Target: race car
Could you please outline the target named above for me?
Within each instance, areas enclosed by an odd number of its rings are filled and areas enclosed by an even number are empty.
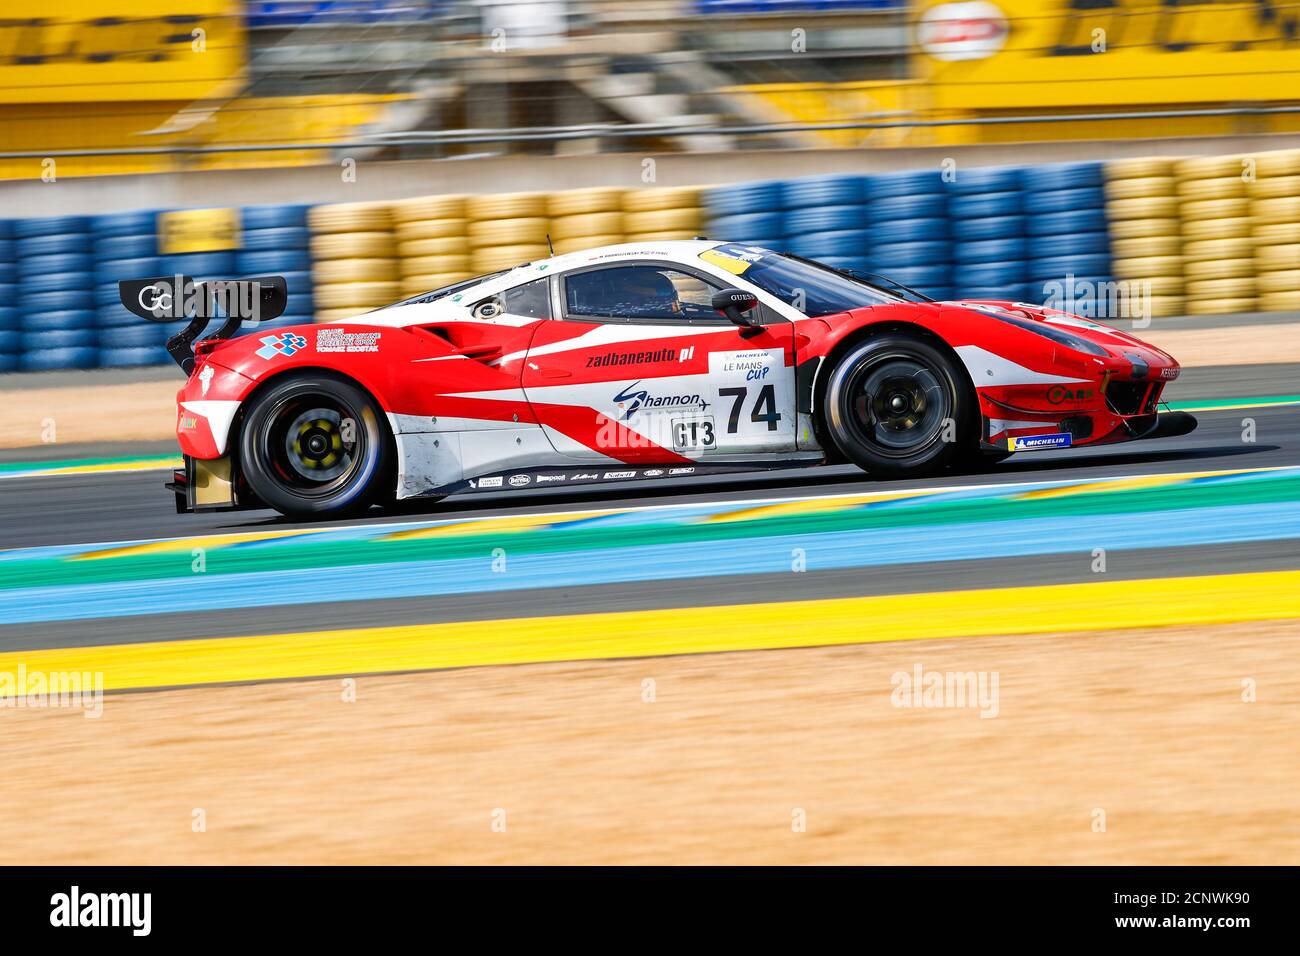
[[[177,433],[186,464],[170,484],[180,511],[265,507],[293,516],[330,516],[403,499],[850,462],[874,476],[921,475],[948,467],[978,468],[1022,451],[1090,446],[1188,433],[1197,423],[1186,413],[1158,412],[1162,391],[1180,372],[1173,357],[1123,332],[1059,310],[1010,301],[933,301],[896,283],[748,244],[702,240],[629,243],[567,254],[447,286],[347,320],[228,337],[231,321],[214,337],[168,344],[190,376],[178,395]]]

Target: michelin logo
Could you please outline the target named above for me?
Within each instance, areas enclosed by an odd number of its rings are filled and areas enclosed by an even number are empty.
[[[1068,433],[1051,434],[1008,438],[1008,450],[1013,452],[1018,451],[1045,450],[1057,448],[1070,447],[1072,443],[1072,436]]]

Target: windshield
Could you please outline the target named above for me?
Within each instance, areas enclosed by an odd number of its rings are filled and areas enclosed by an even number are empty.
[[[431,302],[470,288],[505,274],[509,269],[496,272],[465,280],[417,295],[392,304],[382,308],[395,308],[401,306]]]
[[[845,275],[821,264],[776,253],[760,247],[729,243],[701,253],[699,258],[726,269],[811,317],[823,316],[863,307],[904,301],[901,297]]]

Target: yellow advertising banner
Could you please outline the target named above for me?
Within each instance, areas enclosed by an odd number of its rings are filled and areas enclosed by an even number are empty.
[[[16,8],[0,19],[0,103],[38,103],[161,100],[195,100],[233,90],[245,61],[245,36],[239,0],[46,0],[29,8],[36,16],[26,17]]]
[[[931,86],[933,108],[974,110],[1300,100],[1300,7],[1292,0],[1010,0],[935,3],[922,0],[914,16],[917,76]]]
[[[236,249],[239,243],[240,227],[239,210],[232,208],[210,208],[161,212],[158,217],[159,252],[166,255]]]

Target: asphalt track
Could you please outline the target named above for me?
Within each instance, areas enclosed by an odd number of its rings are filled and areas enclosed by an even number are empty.
[[[1156,595],[1165,621],[1181,603],[1188,622],[1299,617],[1300,521],[1300,465],[1300,403],[1258,405],[1247,397],[1300,394],[1300,370],[1292,365],[1190,370],[1171,400],[1196,403],[1248,396],[1230,406],[1196,411],[1201,427],[1186,437],[1086,450],[1018,455],[987,472],[882,483],[850,467],[789,470],[713,479],[640,482],[593,489],[462,496],[340,522],[304,526],[265,512],[175,516],[158,470],[0,479],[0,653],[35,655],[34,664],[105,667],[118,689],[553,659],[789,646],[801,615],[825,616],[824,627],[793,644],[985,633],[1082,625],[1103,587],[1108,613],[1099,630],[1141,620]],[[850,525],[828,527],[835,535],[881,533],[874,525],[854,532],[855,508],[888,509],[894,503],[918,516],[893,538],[862,538],[835,564],[820,540],[806,572],[789,574],[790,545],[802,546],[816,521],[839,515]],[[623,553],[616,535],[573,555],[557,554],[574,526],[734,520],[757,529],[691,538],[691,527],[668,527],[662,544]],[[515,560],[509,580],[485,577],[455,549],[458,535],[487,555],[497,535]],[[896,623],[873,638],[843,624],[863,614]],[[771,567],[747,553],[745,534],[769,543],[779,560]],[[393,543],[432,548],[403,553],[392,565],[366,563]],[[213,550],[211,573],[190,574],[191,546]],[[1092,564],[1092,541],[1108,544],[1104,585]],[[941,517],[950,507],[986,508],[984,517]],[[794,523],[764,532],[763,520],[788,512]],[[909,629],[917,607],[934,608],[925,627]],[[698,619],[705,627],[679,645],[665,635],[688,632]],[[1243,418],[1254,421],[1254,441],[1243,440]],[[998,624],[1007,614],[1027,618],[1014,626]]]

